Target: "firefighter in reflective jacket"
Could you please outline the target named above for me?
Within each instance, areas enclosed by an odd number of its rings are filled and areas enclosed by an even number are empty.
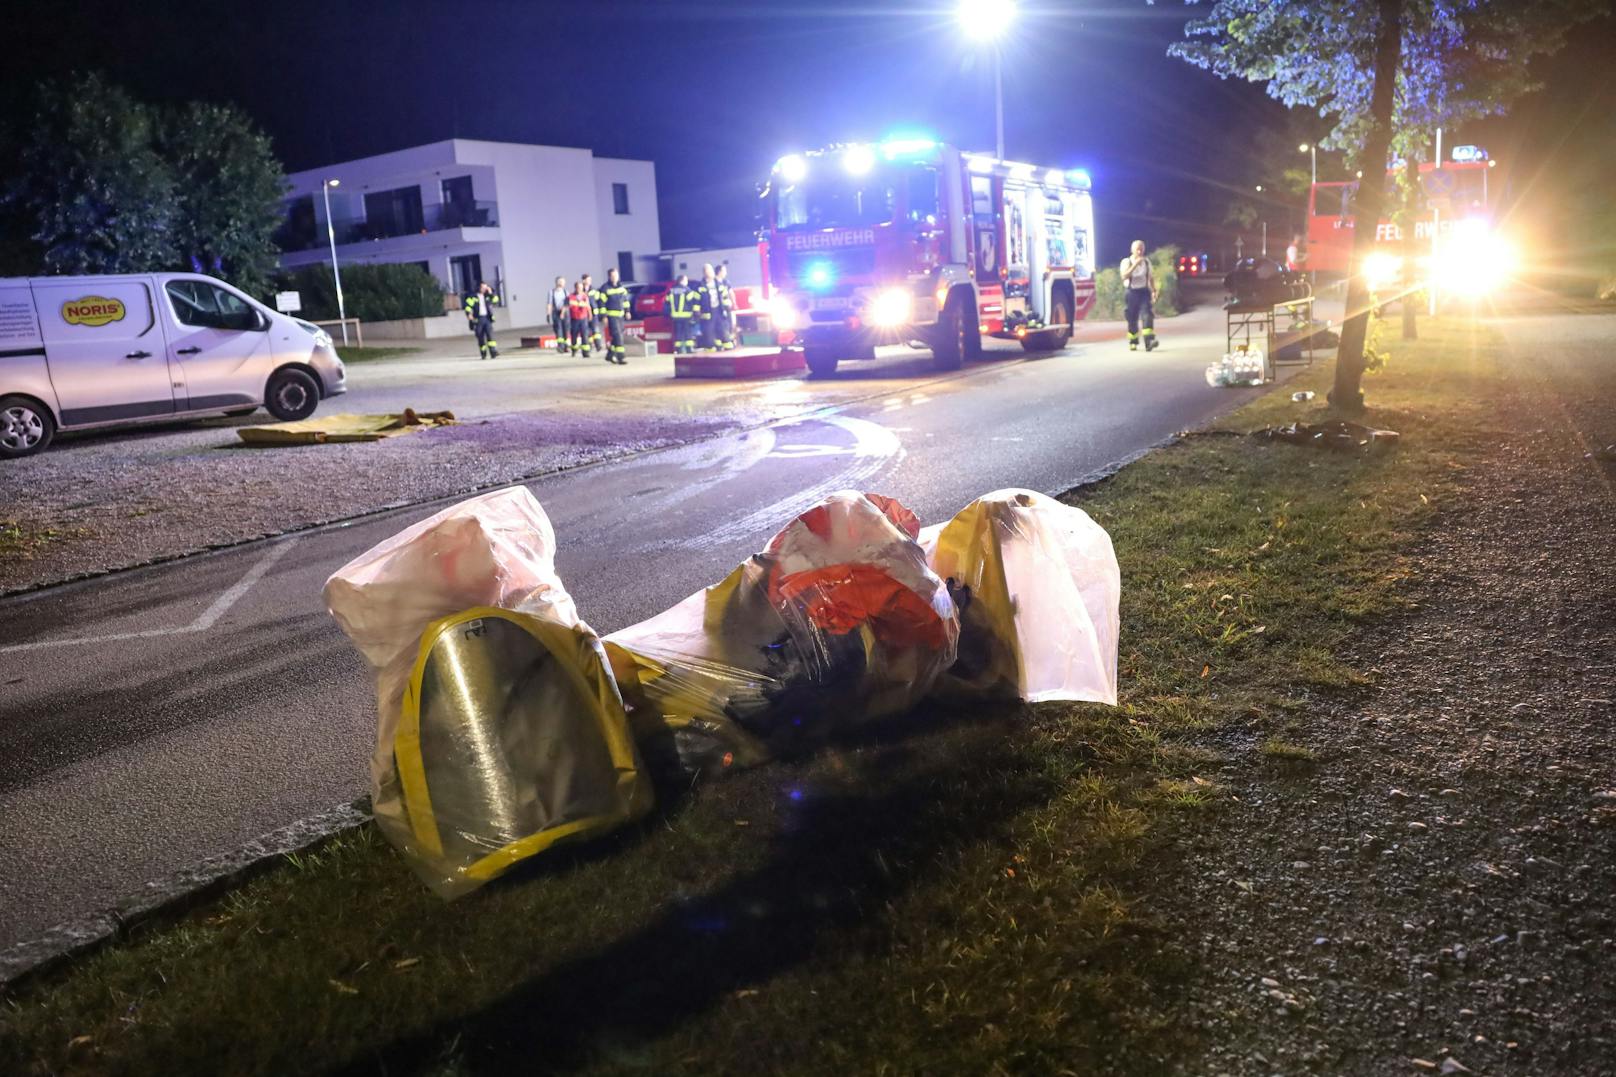
[[[727,264],[721,264],[716,268],[715,277],[718,305],[714,315],[712,334],[718,350],[729,350],[735,348],[736,310],[735,292],[727,280]]]
[[[602,294],[593,284],[591,274],[585,273],[581,279],[584,289],[590,300],[590,311],[588,319],[588,330],[591,349],[600,347],[602,343],[600,324],[602,301]]]
[[[673,322],[674,354],[692,355],[695,350],[696,324],[699,311],[699,300],[697,291],[689,287],[688,276],[682,273],[677,276],[675,286],[669,291],[666,301],[666,310]]]
[[[468,320],[468,327],[475,333],[482,359],[496,358],[498,354],[497,342],[493,339],[493,308],[502,304],[501,299],[486,282],[482,282],[476,291],[465,298],[463,308]]]
[[[604,287],[600,290],[601,302],[600,309],[602,321],[605,327],[606,361],[620,365],[626,365],[625,325],[630,316],[630,301],[628,289],[620,282],[618,269],[613,268],[608,271]]]
[[[699,346],[704,351],[714,350],[716,346],[715,333],[715,317],[721,303],[714,269],[711,264],[704,264],[702,281],[697,290],[699,333]]]
[[[592,302],[584,280],[579,280],[567,298],[571,355],[592,355],[590,340],[590,325],[592,318]]]

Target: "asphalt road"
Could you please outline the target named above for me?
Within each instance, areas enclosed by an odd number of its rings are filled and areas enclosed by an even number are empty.
[[[114,905],[151,881],[365,792],[373,735],[373,694],[367,670],[324,610],[319,594],[327,575],[356,554],[440,507],[441,503],[0,600],[0,950],[75,917]],[[902,354],[878,361],[885,378],[871,396],[757,430],[559,474],[531,484],[559,533],[558,567],[585,618],[603,633],[634,623],[722,576],[795,514],[834,489],[869,489],[897,496],[928,522],[944,519],[976,496],[1011,485],[1054,493],[1245,401],[1256,391],[1210,389],[1201,370],[1222,349],[1221,314],[1214,306],[1163,325],[1163,348],[1131,355],[1118,341],[1074,345],[1060,355],[1028,361],[1000,344],[988,361],[942,377]]]

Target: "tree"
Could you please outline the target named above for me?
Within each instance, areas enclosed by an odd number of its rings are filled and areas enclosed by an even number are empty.
[[[1169,52],[1221,76],[1265,82],[1270,95],[1290,107],[1310,107],[1334,124],[1323,146],[1340,150],[1375,181],[1361,185],[1354,216],[1369,226],[1356,228],[1333,403],[1346,411],[1362,407],[1363,348],[1370,309],[1360,267],[1371,246],[1384,204],[1383,170],[1391,150],[1408,160],[1420,160],[1432,130],[1503,113],[1514,100],[1534,87],[1528,68],[1529,59],[1559,50],[1573,25],[1604,12],[1603,0],[1537,0],[1529,5],[1502,0],[1381,0],[1365,5],[1351,0],[1214,0],[1206,16],[1186,24],[1186,41],[1175,43]]]
[[[158,111],[92,74],[41,85],[24,122],[13,121],[4,141],[21,164],[0,188],[0,265],[12,273],[106,273],[189,270],[220,276],[252,294],[264,294],[279,257],[273,235],[281,220],[285,178],[266,137],[234,106],[194,103]]]
[[[280,203],[286,188],[285,176],[266,136],[234,106],[194,102],[160,113],[157,125],[158,150],[174,172],[178,202],[171,231],[180,266],[223,277],[251,294],[264,294],[277,265],[278,250],[272,237],[284,218]]]
[[[93,76],[42,85],[37,93],[29,122],[19,126],[17,164],[1,195],[8,217],[13,217],[36,249],[40,267],[50,273],[119,273],[169,268],[174,259],[173,232],[175,193],[172,172],[154,149],[152,122],[148,110],[120,89]]]

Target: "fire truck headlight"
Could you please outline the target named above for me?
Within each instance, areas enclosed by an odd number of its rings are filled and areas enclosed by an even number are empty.
[[[913,297],[908,290],[901,288],[891,288],[880,293],[870,302],[867,313],[868,320],[874,325],[880,328],[894,328],[907,324],[911,319],[913,308]]]
[[[1374,252],[1365,259],[1363,270],[1367,285],[1373,291],[1381,291],[1394,284],[1402,277],[1402,257],[1382,252]]]
[[[1456,229],[1440,248],[1433,268],[1435,280],[1439,288],[1469,299],[1478,299],[1496,292],[1517,271],[1518,257],[1512,246],[1505,240],[1480,228]]]
[[[785,294],[776,294],[769,303],[768,310],[773,327],[777,330],[790,330],[796,327],[799,314],[796,306]]]

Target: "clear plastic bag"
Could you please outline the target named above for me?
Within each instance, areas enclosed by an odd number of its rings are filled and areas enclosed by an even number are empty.
[[[867,719],[904,710],[926,695],[955,658],[958,630],[956,614],[943,582],[927,567],[915,516],[894,499],[848,491],[835,494],[797,518],[721,582],[691,596],[660,615],[606,637],[607,650],[642,744],[656,744],[688,772],[757,763],[784,749]]]
[[[371,766],[373,812],[383,832],[427,883],[447,898],[463,893],[557,842],[601,833],[649,810],[652,798],[601,643],[578,613],[554,569],[554,533],[540,505],[524,487],[490,493],[455,505],[377,545],[334,573],[324,588],[329,610],[370,663],[377,679],[378,739]]]
[[[1082,510],[1033,491],[1007,488],[973,501],[948,523],[926,529],[920,538],[935,573],[947,581],[960,613],[959,658],[938,687],[943,695],[971,698],[1017,698],[1028,701],[1077,700],[1116,704],[1119,625],[1120,571],[1108,533]]]

